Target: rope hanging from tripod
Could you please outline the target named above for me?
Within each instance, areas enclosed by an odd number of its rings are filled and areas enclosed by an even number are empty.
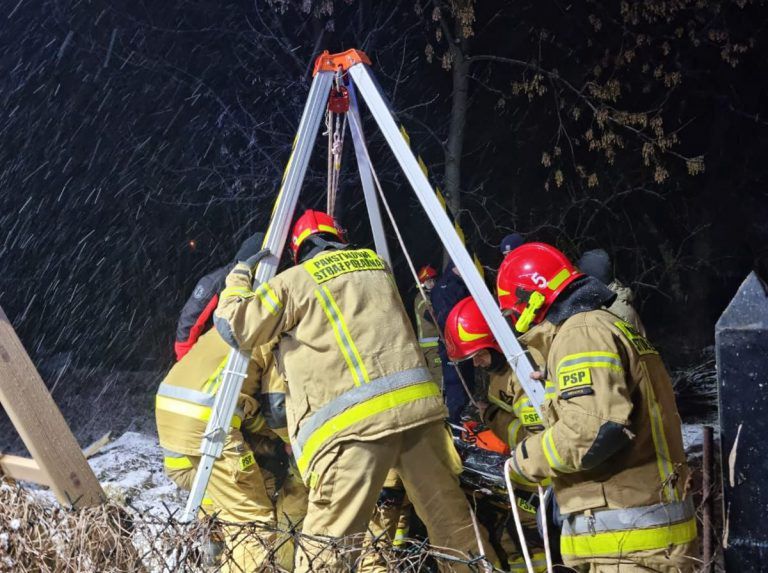
[[[344,85],[341,70],[339,70],[336,75],[328,102],[328,107],[326,115],[326,134],[328,138],[327,174],[327,207],[326,212],[335,217],[335,206],[338,189],[344,138],[347,122],[347,112],[349,108],[349,97],[347,89]]]

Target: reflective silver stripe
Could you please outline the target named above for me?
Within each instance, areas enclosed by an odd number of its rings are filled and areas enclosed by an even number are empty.
[[[620,359],[617,355],[609,353],[601,354],[603,353],[595,353],[589,356],[583,356],[576,358],[564,360],[559,363],[557,367],[559,373],[562,369],[585,363],[593,363],[598,362],[609,363],[623,370],[623,365]]]
[[[425,337],[419,339],[419,343],[430,343],[437,342],[439,341],[439,337]]]
[[[380,395],[412,385],[430,381],[431,377],[429,371],[424,368],[414,368],[372,380],[369,384],[354,387],[336,398],[321,408],[302,424],[297,435],[294,446],[299,445],[299,451],[294,453],[297,459],[301,457],[301,451],[304,445],[311,435],[326,422],[350,408]]]
[[[157,396],[164,396],[170,398],[183,400],[208,407],[212,407],[215,399],[214,395],[208,394],[203,392],[171,385],[165,383],[161,383],[157,392]]]
[[[163,451],[164,457],[173,458],[185,458],[187,454],[183,454],[169,450],[163,448]]]
[[[688,497],[685,501],[632,508],[594,511],[591,518],[581,513],[565,517],[562,528],[562,534],[571,536],[605,532],[652,528],[684,522],[692,518],[696,514],[692,498]]]
[[[161,383],[157,391],[157,395],[173,399],[181,400],[204,406],[210,408],[214,405],[215,395],[208,394],[203,392],[171,385],[165,383]],[[235,408],[235,415],[244,419],[244,412],[243,408],[239,406]]]

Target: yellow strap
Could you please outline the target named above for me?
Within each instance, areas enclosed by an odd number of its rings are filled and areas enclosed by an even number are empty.
[[[208,421],[211,415],[211,408],[176,399],[158,395],[156,398],[156,409],[206,422]],[[241,427],[242,421],[239,416],[234,415],[231,422],[231,426],[237,430]]]
[[[561,552],[564,557],[588,557],[612,555],[625,555],[631,552],[664,549],[672,545],[683,545],[696,539],[697,535],[696,520],[693,518],[687,521],[672,525],[652,528],[605,532],[572,536],[565,535],[561,536]]]
[[[418,400],[441,395],[440,389],[435,383],[430,381],[416,384],[380,395],[352,407],[330,419],[318,428],[305,442],[301,456],[297,461],[298,468],[303,476],[306,472],[310,461],[321,446],[334,435],[365,419],[394,408]]]

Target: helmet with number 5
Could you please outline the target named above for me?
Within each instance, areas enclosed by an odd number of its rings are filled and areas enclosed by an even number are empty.
[[[497,292],[499,303],[503,312],[510,317],[512,323],[518,332],[525,332],[533,325],[541,322],[552,304],[563,290],[576,279],[583,276],[561,251],[550,245],[543,243],[526,243],[516,248],[507,255],[499,270],[497,278]]]

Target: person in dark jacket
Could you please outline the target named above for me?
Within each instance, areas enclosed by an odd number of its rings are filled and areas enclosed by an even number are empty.
[[[244,261],[256,253],[261,249],[264,237],[264,233],[258,232],[244,241],[235,256],[234,261],[211,272],[199,279],[191,295],[183,307],[177,323],[176,336],[174,347],[177,362],[192,348],[202,334],[211,328],[213,313],[218,304],[219,293],[224,287],[224,282],[227,275],[238,261]]]
[[[474,389],[474,367],[470,361],[456,363],[449,361],[444,342],[440,339],[438,347],[439,356],[442,362],[443,386],[444,398],[449,411],[449,421],[453,423],[460,423],[462,412],[469,401],[469,397],[461,381],[462,377],[471,393]],[[448,315],[455,304],[470,294],[456,267],[451,263],[438,278],[434,287],[430,293],[431,303],[437,319],[440,332],[444,332],[446,322]],[[460,378],[457,367],[461,374]]]

